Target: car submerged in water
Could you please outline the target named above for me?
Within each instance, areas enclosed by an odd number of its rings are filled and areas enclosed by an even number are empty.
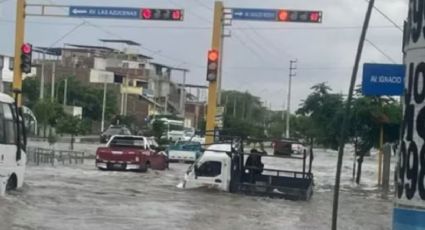
[[[100,143],[107,143],[112,136],[115,135],[131,135],[131,131],[126,127],[122,125],[110,125],[100,136]]]
[[[202,146],[200,142],[192,141],[177,141],[176,143],[169,145],[168,149],[167,150],[167,154],[170,162],[188,162],[192,163],[198,159],[202,154]]]
[[[301,157],[268,155],[265,151],[259,151],[253,148],[249,153],[243,152],[243,144],[236,145],[232,143],[214,143],[208,147],[200,158],[199,158],[189,167],[184,176],[184,180],[177,187],[187,189],[199,188],[204,187],[234,193],[238,193],[250,195],[273,197],[282,198],[292,200],[309,200],[313,193],[314,179],[312,171],[312,153]],[[303,161],[302,171],[296,170],[282,170],[265,167],[262,161],[263,158],[271,158],[276,160],[280,158],[289,160],[292,159]],[[309,158],[309,165],[307,165],[307,158]]]
[[[147,171],[149,168],[157,170],[163,170],[168,168],[168,158],[165,152],[160,150],[157,143],[153,138],[141,136],[123,135],[115,135],[109,140],[105,147],[99,147],[96,152],[96,167],[102,170],[131,170],[143,172]]]

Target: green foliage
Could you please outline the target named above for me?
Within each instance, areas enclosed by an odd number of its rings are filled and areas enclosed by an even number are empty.
[[[263,138],[265,133],[265,128],[267,109],[263,107],[262,103],[258,97],[254,96],[247,92],[242,93],[237,91],[222,91],[222,102],[225,107],[224,122],[223,127],[225,135],[229,135],[248,136],[258,138]]]
[[[161,138],[161,137],[166,130],[166,128],[164,122],[160,120],[155,120],[152,124],[152,131],[155,138],[159,141]]]
[[[72,77],[68,77],[67,102],[68,105],[78,106],[83,107],[83,116],[84,118],[96,121],[100,121],[102,115],[103,93],[103,87],[96,87],[84,85]],[[116,114],[117,110],[117,98],[115,93],[112,93],[112,89],[108,89],[107,94],[107,101],[105,111],[105,119],[109,120]],[[62,102],[64,95],[63,96],[64,89],[64,81],[57,83],[58,97]]]
[[[379,147],[379,141],[381,125],[383,126],[384,134],[384,142],[396,142],[399,138],[399,134],[401,119],[401,107],[400,103],[387,98],[367,97],[357,95],[353,102],[351,117],[351,123],[350,136],[353,138],[357,138],[358,142],[358,155],[364,155],[373,147]]]
[[[325,147],[328,147],[333,149],[337,149],[340,135],[340,127],[342,119],[342,113],[344,102],[342,95],[330,93],[331,88],[324,83],[320,83],[310,88],[314,91],[303,101],[301,106],[296,112],[302,116],[308,117],[309,126],[302,125],[302,132],[304,135],[308,135],[315,138],[317,143],[321,144]]]
[[[45,138],[46,134],[46,129],[48,125],[52,126],[52,127],[56,125],[59,118],[63,115],[63,111],[61,105],[55,102],[51,102],[50,100],[40,100],[35,103],[33,110],[35,116],[36,116],[38,123],[42,126],[44,130],[43,135]]]
[[[23,98],[23,104],[30,108],[34,108],[35,104],[36,104],[39,97],[40,85],[40,81],[34,77],[27,77],[23,82],[22,88]]]
[[[84,121],[78,117],[65,114],[61,117],[61,118],[56,127],[57,128],[57,132],[63,134],[70,134],[71,136],[75,136],[86,133],[88,129],[89,125],[88,126],[88,121]]]

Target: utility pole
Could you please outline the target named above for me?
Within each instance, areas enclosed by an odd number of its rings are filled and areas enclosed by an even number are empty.
[[[64,94],[63,105],[66,106],[67,104],[67,92],[68,82],[68,78],[65,78],[64,87]]]
[[[106,101],[107,87],[107,83],[105,79],[104,82],[104,90],[103,95],[102,112],[101,128],[101,132],[105,131],[104,130],[105,116]]]
[[[40,99],[43,99],[44,97],[44,88],[45,74],[44,76],[45,72],[45,60],[46,62],[45,57],[46,56],[45,53],[47,51],[43,50],[42,59],[41,68],[41,72],[40,89]]]
[[[15,37],[15,50],[14,54],[15,58],[14,60],[13,83],[13,90],[17,90],[19,93],[22,89],[22,81],[21,58],[20,60],[21,52],[21,47],[24,42],[25,12],[25,0],[17,0],[16,22]],[[17,103],[18,107],[21,107],[21,95],[17,95]]]
[[[0,92],[4,93],[2,92],[4,92],[3,81],[3,75],[4,61],[4,57],[2,56],[0,56]]]
[[[223,11],[224,9],[223,4],[220,0],[215,2],[214,13],[213,29],[212,38],[212,42],[211,46],[212,50],[220,50],[222,41],[223,27],[222,25],[223,21]],[[210,81],[208,89],[208,107],[207,112],[206,131],[209,132],[214,131],[215,127],[215,121],[217,102],[217,81]],[[206,135],[206,139],[205,144],[212,144],[214,140],[214,135]],[[220,79],[220,76],[217,76],[217,79]]]
[[[339,196],[340,182],[341,172],[345,141],[347,135],[348,123],[348,117],[350,113],[350,108],[351,106],[353,93],[357,74],[365,39],[367,30],[369,23],[375,0],[370,0],[368,6],[359,41],[358,46],[351,78],[350,84],[347,101],[344,110],[343,119],[340,131],[341,131],[339,138],[339,146],[337,166],[334,189],[333,205],[332,214],[332,221],[331,230],[337,230],[338,209],[339,203]]]
[[[56,61],[53,61],[52,66],[52,72],[51,87],[51,99],[52,103],[54,101],[55,89],[55,83],[56,67]]]
[[[288,93],[287,103],[286,118],[286,138],[290,138],[290,113],[291,95],[291,89],[292,77],[296,76],[296,72],[295,71],[297,67],[296,66],[297,61],[296,59],[294,60],[290,60],[289,74]]]

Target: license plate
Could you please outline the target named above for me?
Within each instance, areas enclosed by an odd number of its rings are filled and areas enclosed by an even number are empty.
[[[111,165],[113,166],[112,167],[117,169],[121,169],[125,168],[125,164],[115,163]]]

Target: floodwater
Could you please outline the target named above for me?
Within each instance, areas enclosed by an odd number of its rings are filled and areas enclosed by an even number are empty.
[[[176,230],[180,229],[201,230],[213,229],[222,230],[249,230],[300,229],[313,230],[330,229],[333,188],[336,164],[336,151],[315,150],[315,158],[313,164],[313,171],[315,178],[314,194],[310,201],[292,201],[240,195],[202,189],[194,190],[183,190],[176,187],[183,177],[184,172],[189,165],[176,163],[170,165],[170,169],[165,171],[150,171],[146,173],[99,171],[94,166],[94,161],[88,159],[83,165],[59,166],[28,166],[25,184],[22,189],[0,198],[0,230],[18,229],[29,230],[72,230],[147,229],[163,229]],[[392,196],[383,199],[376,186],[376,161],[373,156],[365,160],[362,183],[359,187],[351,182],[352,156],[348,152],[344,159],[343,176],[341,182],[342,189],[340,194],[339,229],[379,230],[391,229]],[[301,169],[301,162],[279,159],[265,161],[266,166],[284,169]]]

